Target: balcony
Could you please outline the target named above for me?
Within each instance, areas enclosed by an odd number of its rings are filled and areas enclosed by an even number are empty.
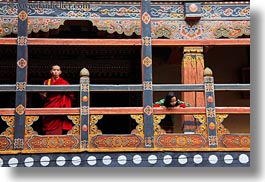
[[[106,92],[115,91],[142,91],[142,85],[97,85],[89,84],[89,77],[83,75],[80,79],[80,85],[59,86],[27,85],[26,92],[32,92],[53,91],[58,92],[63,91],[80,92],[80,107],[76,108],[22,108],[18,106],[17,108],[6,108],[0,109],[0,114],[2,119],[8,127],[0,136],[0,152],[2,157],[8,161],[14,156],[23,155],[51,155],[68,154],[77,154],[79,159],[83,155],[92,155],[94,156],[106,154],[112,159],[114,154],[121,153],[127,154],[136,153],[145,154],[151,156],[159,156],[167,154],[186,154],[187,156],[206,155],[210,158],[214,153],[221,154],[225,153],[233,159],[234,155],[226,153],[232,152],[237,156],[245,156],[240,161],[248,161],[244,165],[249,165],[248,157],[250,150],[250,133],[231,133],[222,122],[230,115],[250,115],[250,107],[215,107],[214,100],[214,92],[234,90],[241,91],[250,91],[250,84],[214,84],[212,75],[204,75],[204,84],[189,85],[181,84],[153,85],[153,91],[171,90],[180,91],[205,91],[205,107],[195,107],[167,109],[159,107],[89,107],[89,95],[90,92],[104,91]],[[68,119],[72,121],[74,127],[65,135],[40,135],[33,129],[32,125],[43,115],[67,115]],[[97,128],[97,124],[105,115],[129,115],[137,124],[130,134],[103,134],[101,130]],[[167,133],[161,128],[160,123],[166,114],[183,115],[192,115],[196,120],[198,126],[195,132],[191,134],[177,133]],[[25,125],[15,125],[15,113],[25,114]],[[16,85],[1,85],[1,92],[14,92],[16,89]],[[144,113],[153,114],[153,119],[151,125],[144,122]],[[24,139],[15,138],[15,133],[20,130],[24,130]],[[183,160],[178,158],[178,161]]]

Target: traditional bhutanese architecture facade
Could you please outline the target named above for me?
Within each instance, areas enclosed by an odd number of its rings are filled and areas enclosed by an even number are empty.
[[[250,1],[223,1],[219,0],[185,1],[144,0],[118,1],[101,0],[65,1],[36,1],[20,0],[16,1],[0,0],[0,116],[0,167],[7,167],[189,167],[250,167],[250,110],[249,97],[250,89],[249,74],[250,58],[249,54],[250,44]],[[73,129],[65,135],[55,136],[44,136],[41,131],[41,119],[43,115],[66,115],[73,123]],[[45,91],[75,92],[74,108],[55,109],[42,108],[42,101],[37,93]],[[152,106],[155,101],[165,96],[168,91],[177,92],[179,98],[190,103],[191,107],[168,109]],[[60,64],[65,77],[72,84],[68,86],[44,86],[43,82],[48,76],[51,64]],[[177,116],[170,134],[161,126],[166,114]]]

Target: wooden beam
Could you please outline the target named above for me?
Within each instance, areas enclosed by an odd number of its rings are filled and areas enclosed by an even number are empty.
[[[65,39],[43,38],[29,38],[28,41],[28,45],[79,45],[108,46],[140,46],[141,44],[141,39]],[[229,46],[235,45],[237,46],[250,45],[250,38],[243,38],[239,39],[218,39],[196,40],[188,40],[166,39],[152,39],[152,45],[155,46],[188,46],[201,45],[199,46],[208,45],[225,45]],[[17,43],[17,39],[15,38],[1,38],[0,41],[0,45],[16,45]]]
[[[28,115],[75,115],[80,114],[80,108],[27,108],[25,112],[27,116]],[[100,114],[105,115],[110,114],[108,115],[115,114],[119,115],[124,114],[143,114],[143,108],[141,107],[101,107],[99,108],[90,108],[90,114]],[[205,112],[205,107],[195,107],[181,108],[167,109],[160,107],[157,107],[153,108],[153,114],[204,114]],[[250,114],[250,107],[216,107],[216,113],[233,114]],[[15,113],[15,109],[11,108],[7,108],[9,109],[0,109],[0,115],[14,115]]]
[[[152,39],[152,45],[161,45],[174,46],[178,45],[179,46],[187,46],[191,45],[192,46],[196,45],[200,46],[207,45],[250,45],[250,38],[243,38],[241,39],[215,39],[197,40],[185,40],[167,39]]]

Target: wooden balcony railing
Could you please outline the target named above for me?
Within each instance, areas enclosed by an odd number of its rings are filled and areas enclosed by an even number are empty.
[[[224,119],[230,114],[250,114],[250,107],[215,107],[214,100],[206,99],[217,90],[228,91],[234,90],[243,91],[250,90],[250,84],[214,84],[212,77],[208,75],[204,79],[204,84],[193,85],[173,84],[162,85],[156,84],[153,85],[153,91],[167,91],[171,90],[180,91],[205,91],[205,107],[196,107],[168,109],[152,107],[153,121],[153,128],[145,128],[143,116],[144,112],[144,107],[87,107],[86,112],[82,112],[83,96],[89,96],[89,92],[104,91],[142,91],[142,85],[97,85],[89,84],[88,92],[82,92],[82,83],[89,83],[89,76],[81,78],[87,82],[82,81],[80,85],[58,86],[27,85],[27,92],[54,91],[76,91],[80,92],[80,107],[76,108],[25,108],[25,126],[23,143],[19,143],[14,137],[15,118],[16,108],[4,108],[0,109],[0,114],[2,119],[8,126],[5,131],[0,134],[0,153],[37,153],[85,151],[93,152],[108,151],[206,151],[250,151],[250,133],[244,133],[238,134],[229,132],[223,124]],[[69,131],[67,135],[51,136],[39,135],[32,127],[33,123],[37,121],[41,115],[67,115],[69,119],[73,122],[73,129]],[[97,122],[105,115],[129,115],[138,124],[129,134],[103,134],[97,127]],[[160,123],[166,114],[191,115],[200,123],[194,134],[172,133],[167,133],[160,127]],[[16,86],[14,85],[0,85],[0,92],[15,92]],[[154,134],[152,138],[145,138],[144,130],[151,130]],[[154,143],[154,148],[148,148],[144,146],[146,142]],[[14,150],[15,145],[22,145],[23,150]],[[89,98],[88,103],[84,103],[89,106]]]

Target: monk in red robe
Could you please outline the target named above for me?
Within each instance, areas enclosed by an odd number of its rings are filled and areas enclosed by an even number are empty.
[[[60,135],[68,133],[66,132],[72,129],[72,123],[68,120],[66,116],[62,115],[54,115],[50,116],[43,116],[42,121],[43,119],[43,130],[46,136],[47,135]],[[74,97],[73,93],[65,92],[42,92],[44,93],[40,93],[41,97],[43,98],[45,102],[44,104],[44,108],[65,108],[72,107],[72,102]],[[62,72],[60,66],[57,65],[53,65],[51,70],[50,72],[52,76],[50,79],[44,81],[44,85],[70,85],[67,81],[60,77],[60,76]]]

